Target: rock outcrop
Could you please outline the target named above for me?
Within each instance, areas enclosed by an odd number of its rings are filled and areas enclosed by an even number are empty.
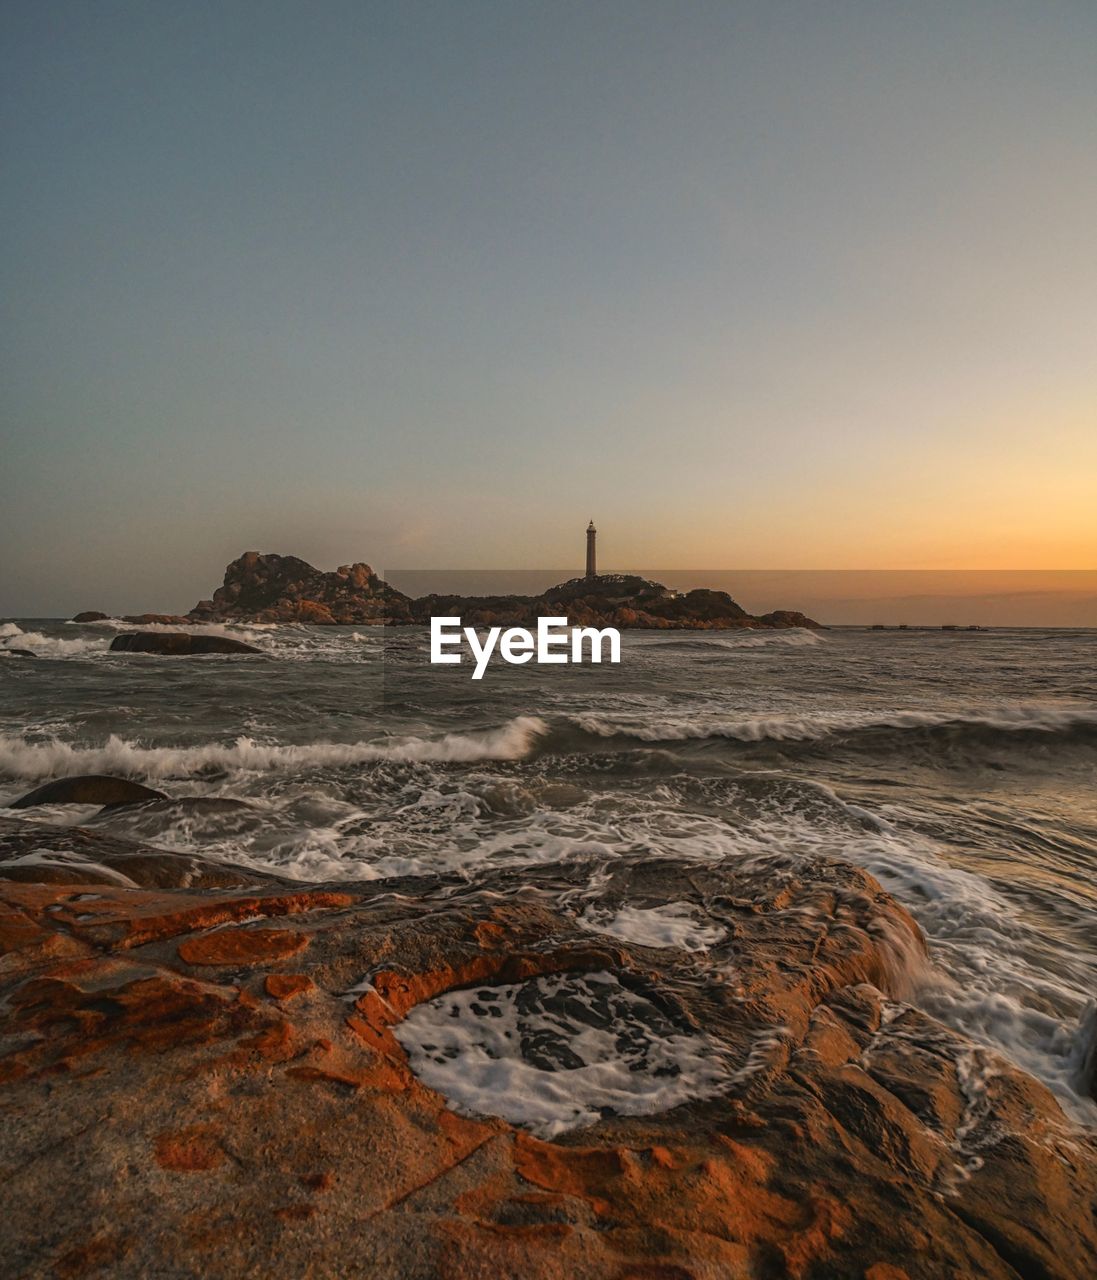
[[[184,615],[148,612],[140,614],[123,615],[121,621],[139,625],[185,625],[191,622],[190,618]],[[111,615],[96,611],[86,611],[75,615],[71,620],[74,623],[92,623],[111,620]]]
[[[677,594],[661,584],[635,575],[604,575],[593,579],[579,578],[557,585],[539,596],[514,596],[469,597],[432,595],[412,601],[413,620],[426,625],[431,616],[460,616],[464,624],[482,627],[497,625],[534,627],[539,616],[566,616],[574,626],[689,630],[805,627],[814,628],[819,625],[802,614],[776,613],[758,617],[750,615],[725,592],[703,589]]]
[[[193,620],[184,615],[145,612],[141,614],[129,615],[124,615],[121,620],[133,624],[146,626],[150,625],[171,626],[189,625]]]
[[[818,628],[819,624],[799,611],[777,610],[758,616],[756,620],[758,624],[774,628]]]
[[[381,580],[364,562],[342,566],[333,573],[323,572],[297,557],[247,552],[227,567],[223,584],[209,601],[201,601],[190,614],[192,621],[228,621],[297,622],[332,625],[395,622],[410,620],[410,599]]]
[[[532,1280],[731,1280],[737,1277],[1070,1279],[1093,1273],[1097,1155],[1093,1137],[1072,1129],[1045,1088],[904,1002],[925,958],[918,927],[868,875],[842,863],[773,857],[708,864],[620,858],[591,898],[592,863],[497,874],[484,886],[436,878],[303,887],[262,883],[234,889],[170,890],[81,883],[0,883],[0,1083],[10,1122],[0,1127],[6,1271],[15,1276],[369,1275],[380,1280],[439,1280],[516,1275]],[[488,1008],[501,987],[545,978],[605,982],[607,975],[684,1037],[703,1032],[721,1044],[728,1067],[716,1090],[655,1115],[608,1115],[548,1140],[497,1116],[455,1109],[413,1071],[399,1035],[401,1021],[426,1001],[471,987]],[[724,935],[706,954],[647,948],[598,931],[589,911],[680,900]],[[567,1063],[550,1030],[519,1052]],[[544,1080],[567,1090],[567,1066]]]
[[[111,651],[154,654],[169,656],[182,656],[212,654],[262,654],[262,650],[245,642],[230,637],[199,633],[165,632],[121,633],[113,639],[110,647]]]

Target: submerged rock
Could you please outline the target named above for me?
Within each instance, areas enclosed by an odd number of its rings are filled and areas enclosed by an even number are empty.
[[[0,1075],[15,1124],[0,1126],[0,1165],[5,1171],[5,1261],[14,1274],[357,1275],[404,1280],[521,1275],[523,1280],[775,1277],[1040,1277],[1065,1280],[1090,1273],[1096,1245],[1097,1148],[1092,1136],[1070,1128],[1048,1090],[904,1001],[926,966],[918,926],[865,872],[823,859],[801,864],[779,856],[714,863],[632,859],[490,873],[480,885],[436,878],[202,892],[52,884],[0,884]],[[622,1059],[662,1081],[650,1098],[677,1101],[669,1110],[579,1108],[582,1127],[558,1127],[549,1141],[523,1124],[515,1100],[445,1094],[474,1065],[466,1046],[504,1027],[511,1009],[523,1042],[513,1051],[536,1077],[542,1114],[565,1115],[592,1052],[611,1063],[616,1033]],[[580,910],[652,909],[669,900],[683,903],[722,940],[701,954],[592,933]],[[424,1042],[432,1003],[451,993],[475,1036]],[[400,1038],[431,1057],[435,1090],[415,1075]],[[704,1089],[694,1089],[685,1070],[703,1039]]]
[[[182,656],[202,654],[262,654],[262,650],[250,644],[228,637],[216,635],[167,632],[122,633],[115,637],[110,646],[111,651],[147,653],[171,656]]]
[[[7,808],[20,809],[42,805],[68,804],[83,805],[93,804],[110,807],[168,798],[164,792],[153,789],[131,780],[103,775],[83,775],[59,779],[49,782],[10,802]]]
[[[71,885],[119,885],[148,888],[248,888],[293,883],[270,873],[255,871],[194,853],[164,850],[105,831],[0,818],[0,880]]]

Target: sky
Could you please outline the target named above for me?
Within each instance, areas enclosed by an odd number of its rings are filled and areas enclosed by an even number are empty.
[[[695,565],[703,569],[1087,570],[1097,568],[1097,11],[1093,3],[652,2],[648,0],[350,3],[5,0],[0,9],[0,425],[1,615],[52,617],[80,608],[182,610],[213,590],[227,562],[246,549],[299,555],[325,568],[356,560],[408,569],[582,566],[584,526],[596,518],[604,567]]]

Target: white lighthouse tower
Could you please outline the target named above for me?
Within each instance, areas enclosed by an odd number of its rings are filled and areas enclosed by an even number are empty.
[[[591,519],[586,532],[586,578],[591,579],[597,576],[596,563],[596,529]]]

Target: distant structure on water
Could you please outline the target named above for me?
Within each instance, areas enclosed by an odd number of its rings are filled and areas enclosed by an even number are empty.
[[[591,519],[586,532],[586,578],[591,579],[597,576],[596,563],[596,529]]]

